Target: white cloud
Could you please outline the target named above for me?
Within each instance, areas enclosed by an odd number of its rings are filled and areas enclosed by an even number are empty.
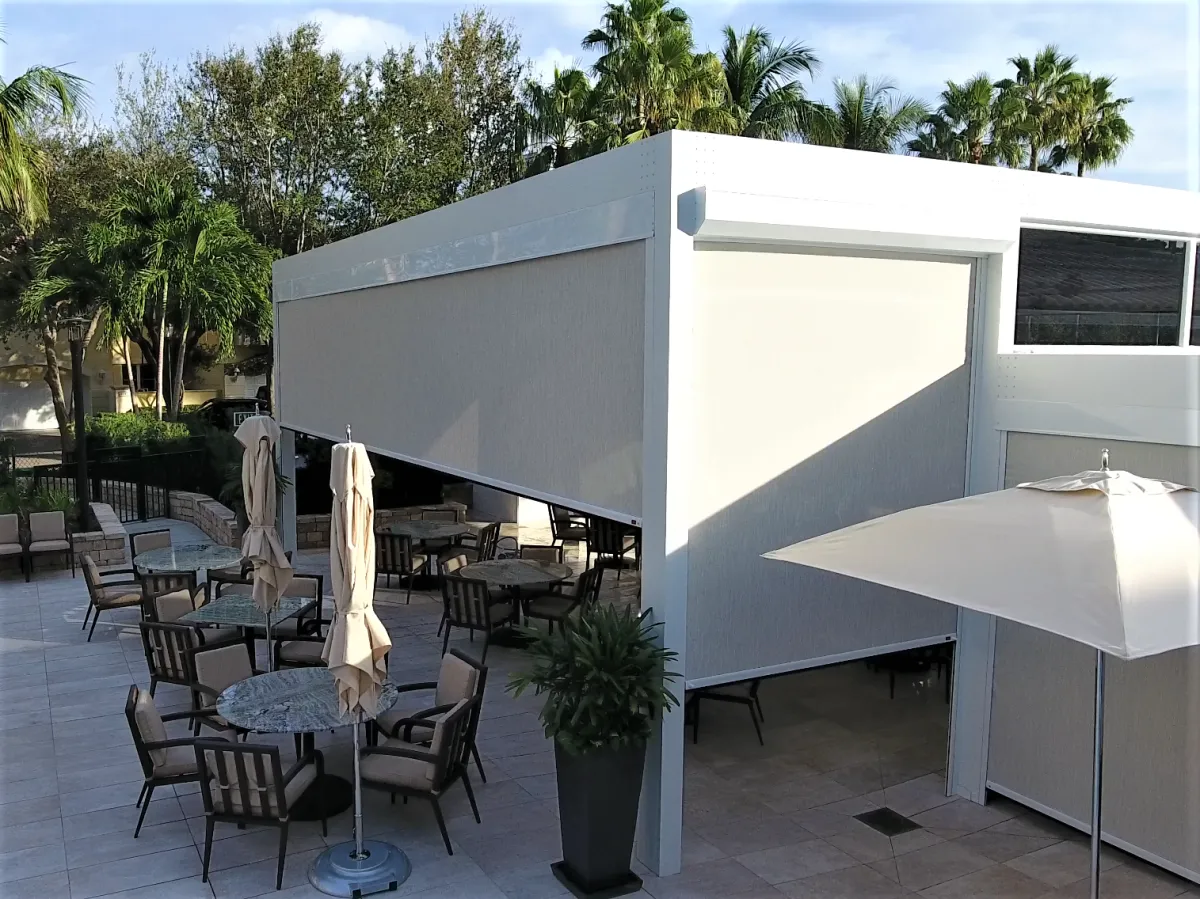
[[[273,34],[290,31],[303,22],[311,22],[320,26],[324,49],[338,52],[351,61],[357,61],[369,56],[377,58],[391,48],[403,50],[415,41],[403,27],[394,23],[370,16],[351,14],[327,8],[319,8],[302,15],[274,19],[269,25],[244,25],[235,30],[231,38],[233,44],[250,48],[260,44]]]
[[[541,82],[549,81],[553,74],[556,67],[560,70],[572,68],[583,68],[585,64],[577,57],[572,56],[554,47],[550,47],[530,60],[532,75]]]

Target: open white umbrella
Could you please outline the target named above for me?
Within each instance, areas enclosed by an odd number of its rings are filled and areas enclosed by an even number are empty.
[[[900,589],[1052,632],[1096,648],[1096,671],[1092,830],[1091,897],[1099,896],[1103,743],[1104,666],[1106,654],[1130,660],[1200,643],[1200,493],[1189,487],[1108,469],[1106,452],[1102,470],[1020,485],[1015,488],[897,512],[767,553],[766,557],[825,570]]]
[[[278,604],[279,598],[292,579],[292,567],[280,542],[276,528],[277,497],[274,464],[274,449],[280,437],[279,425],[269,416],[257,415],[244,419],[234,434],[244,448],[242,467],[242,483],[248,526],[243,536],[242,554],[253,563],[253,599],[265,614],[269,668],[271,657],[271,614]]]

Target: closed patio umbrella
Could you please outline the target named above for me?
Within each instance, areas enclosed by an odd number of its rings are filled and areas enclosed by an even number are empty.
[[[1056,633],[1096,648],[1095,717],[1093,778],[1091,897],[1098,897],[1102,798],[1104,671],[1106,653],[1128,661],[1200,643],[1200,493],[1189,487],[1108,469],[1106,452],[1101,470],[1020,485],[1015,488],[897,512],[767,553],[766,557],[825,570],[900,589]]]
[[[266,639],[270,661],[270,615],[277,605],[280,596],[292,579],[292,567],[280,542],[276,528],[277,497],[274,464],[274,449],[280,435],[279,425],[269,416],[255,415],[242,421],[234,435],[244,447],[242,466],[242,484],[248,525],[242,541],[242,556],[253,563],[253,599],[266,616]]]

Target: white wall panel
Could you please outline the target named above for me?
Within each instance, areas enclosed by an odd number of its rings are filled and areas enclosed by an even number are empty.
[[[1103,829],[1106,835],[1182,871],[1200,872],[1200,650],[1190,648],[1131,662],[1108,662]],[[1040,804],[1075,822],[1089,821],[1094,681],[1094,651],[1080,644],[1021,625],[1000,621],[997,630],[988,778],[990,785]],[[1200,448],[1012,432],[1008,438],[1005,486],[1097,467],[1103,447],[1110,450],[1112,467],[1200,486]]]
[[[633,519],[639,517],[641,496],[645,249],[641,241],[342,294],[277,304],[278,388],[281,423],[295,430],[336,437],[351,423],[356,439],[379,451],[537,496],[561,498]]]
[[[692,498],[689,562],[687,678],[695,683],[758,670],[784,670],[798,663],[933,639],[955,633],[955,608],[855,580],[758,558],[765,551],[902,508],[964,495],[969,377],[968,350],[974,265],[968,260],[712,248],[696,253],[696,308],[694,312]]]

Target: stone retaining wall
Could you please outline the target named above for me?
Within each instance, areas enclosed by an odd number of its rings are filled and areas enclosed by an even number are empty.
[[[223,546],[236,547],[241,545],[241,530],[235,513],[216,500],[204,494],[180,491],[172,491],[170,497],[171,518],[192,524],[197,527],[216,543]]]
[[[330,539],[330,514],[325,514],[297,515],[297,548],[301,550],[328,548]],[[375,509],[374,528],[381,528],[397,521],[418,518],[423,511],[441,510],[452,510],[458,513],[459,520],[465,520],[467,509],[466,504],[455,502],[390,509]]]

